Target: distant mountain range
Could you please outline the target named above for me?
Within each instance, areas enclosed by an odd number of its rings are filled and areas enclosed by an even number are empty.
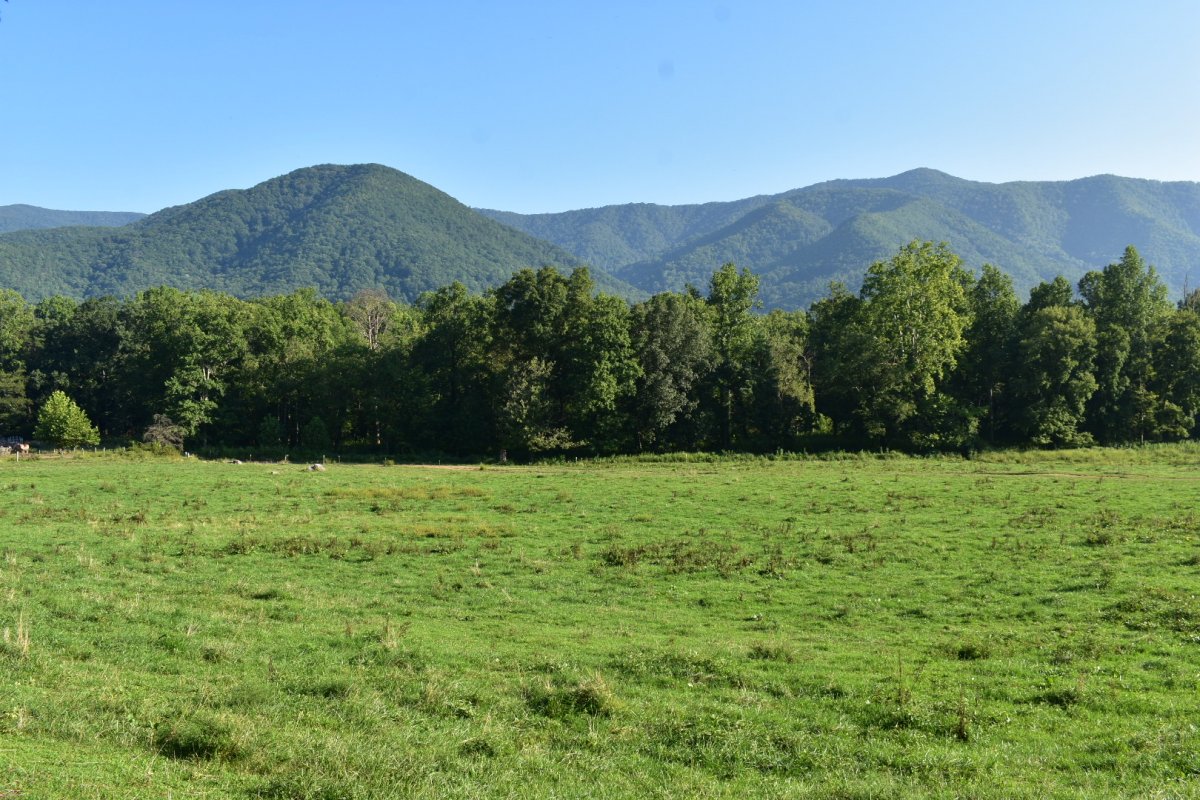
[[[301,169],[245,190],[223,191],[189,204],[168,208],[118,228],[67,227],[0,234],[0,286],[13,288],[32,301],[56,294],[79,297],[109,294],[121,296],[164,283],[185,289],[207,288],[244,296],[261,296],[311,286],[330,299],[345,299],[361,288],[383,288],[394,298],[411,302],[422,292],[460,281],[476,292],[503,282],[517,269],[552,264],[567,269],[582,265],[578,259],[554,245],[480,215],[437,189],[401,172],[380,165],[322,166]],[[638,290],[601,272],[596,283],[608,292],[637,297]]]
[[[588,263],[601,289],[629,298],[693,285],[703,289],[714,269],[730,261],[758,272],[768,307],[801,308],[824,294],[831,279],[857,287],[867,267],[913,239],[945,241],[974,268],[990,261],[1013,276],[1020,290],[1061,273],[1072,281],[1119,258],[1126,245],[1134,244],[1176,293],[1200,283],[1200,185],[1100,176],[1065,182],[979,183],[923,168],[883,179],[831,181],[787,192],[726,202],[676,206],[633,204],[538,215],[471,209],[424,182],[382,165],[325,165],[297,170],[246,190],[230,190],[149,215],[49,211],[28,206],[0,206],[0,231],[19,227],[27,230],[0,234],[0,284],[35,300],[54,294],[82,297],[103,294],[125,295],[159,284],[226,291],[241,296],[259,296],[312,285],[327,297],[343,300],[362,288],[384,288],[395,298],[412,302],[420,293],[459,280],[476,292],[503,282],[517,269],[551,264],[566,270]]]
[[[47,209],[21,204],[15,205],[0,206],[0,233],[20,230],[53,228],[67,226],[85,226],[108,227],[122,226],[147,216],[141,213],[132,212],[80,211],[67,211]]]
[[[989,261],[1012,275],[1021,290],[1060,273],[1075,282],[1085,272],[1117,260],[1126,246],[1133,243],[1175,292],[1200,283],[1200,183],[1170,183],[1106,176],[1063,182],[1020,182],[995,184],[967,181],[934,170],[920,169],[883,179],[833,181],[781,193],[722,203],[674,206],[632,204],[551,214],[523,215],[483,209],[481,213],[551,242],[648,292],[680,289],[688,283],[703,288],[715,267],[730,261],[759,273],[768,305],[802,308],[824,293],[830,280],[842,280],[856,289],[867,266],[896,252],[899,246],[914,239],[944,241],[973,268]]]

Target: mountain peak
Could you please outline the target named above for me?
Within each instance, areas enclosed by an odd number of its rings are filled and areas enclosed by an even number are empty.
[[[248,188],[218,192],[191,203],[164,209],[128,227],[102,233],[91,229],[52,237],[29,230],[0,237],[0,281],[34,300],[55,293],[78,297],[106,294],[124,295],[163,283],[186,289],[214,289],[245,297],[281,293],[310,285],[330,299],[345,299],[364,287],[384,289],[395,299],[414,302],[420,294],[459,280],[475,292],[502,283],[518,269],[552,264],[569,270],[581,262],[562,249],[478,214],[434,187],[397,170],[378,164],[326,164],[298,169]],[[606,275],[596,274],[596,284],[606,290],[634,297],[638,291]],[[35,271],[27,264],[45,265]]]

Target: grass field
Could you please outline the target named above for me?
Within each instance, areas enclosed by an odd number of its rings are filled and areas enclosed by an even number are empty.
[[[995,455],[974,460],[858,457],[841,460],[685,459],[455,470],[398,466],[332,465],[323,473],[292,465],[85,457],[0,462],[0,798],[698,797],[1200,797],[1200,447],[1181,445],[1130,450]]]

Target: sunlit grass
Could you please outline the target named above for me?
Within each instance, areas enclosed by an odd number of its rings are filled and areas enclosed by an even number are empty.
[[[986,454],[971,460],[859,454],[817,458],[676,458],[465,470],[333,465],[322,474],[295,465],[89,458],[0,462],[0,668],[0,789],[31,797],[387,797],[588,796],[1059,797],[1191,796],[1200,774],[1200,511],[1200,447],[1180,445],[1116,450]]]

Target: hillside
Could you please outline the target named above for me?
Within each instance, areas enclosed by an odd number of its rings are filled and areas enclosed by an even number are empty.
[[[1134,243],[1177,294],[1189,281],[1189,271],[1200,267],[1200,183],[1169,183],[1105,176],[1066,182],[1021,182],[995,184],[967,181],[926,168],[883,179],[832,181],[779,194],[723,203],[678,206],[632,205],[526,216],[488,211],[482,212],[554,243],[648,291],[682,288],[688,282],[702,287],[715,267],[729,260],[763,274],[763,295],[771,306],[802,307],[821,295],[831,279],[857,285],[866,267],[912,239],[945,241],[974,268],[990,261],[1013,275],[1021,290],[1060,273],[1073,280],[1118,258],[1126,245]]]
[[[383,288],[394,298],[412,301],[421,293],[459,280],[475,292],[505,281],[516,269],[552,264],[567,270],[582,263],[564,250],[478,214],[437,189],[396,170],[379,165],[321,166],[301,169],[245,190],[226,190],[186,205],[165,209],[122,228],[60,228],[0,235],[0,284],[35,300],[54,294],[81,297],[107,294],[126,295],[151,286],[166,284],[186,289],[209,288],[245,297],[285,292],[310,285],[332,299],[345,299],[361,288]],[[597,271],[596,283],[606,291],[632,296],[636,290]]]
[[[71,226],[119,227],[147,216],[137,212],[119,212],[52,210],[24,204],[0,206],[0,233],[4,233],[21,230],[53,228]]]

